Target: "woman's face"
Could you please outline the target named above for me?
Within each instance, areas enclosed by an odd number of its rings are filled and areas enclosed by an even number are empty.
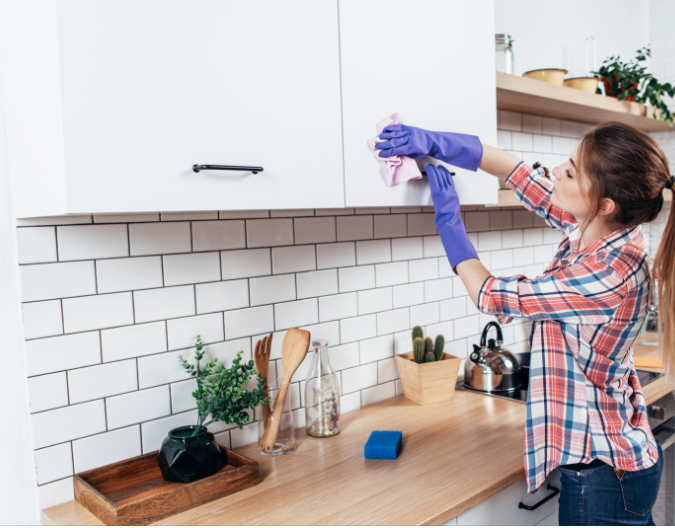
[[[577,156],[578,152],[578,144],[570,157],[566,162],[552,170],[552,181],[554,185],[554,190],[551,196],[551,203],[556,206],[574,215],[580,224],[590,213],[591,209],[590,205],[587,201],[582,183],[582,179],[578,170],[579,165]]]

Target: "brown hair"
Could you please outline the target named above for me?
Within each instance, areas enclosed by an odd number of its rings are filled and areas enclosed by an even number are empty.
[[[612,220],[621,226],[628,227],[650,222],[656,218],[663,206],[663,190],[672,185],[669,165],[663,150],[653,138],[629,125],[617,122],[611,122],[594,127],[584,134],[579,143],[578,156],[593,211],[584,224],[583,229],[597,216],[603,198],[608,198],[616,202],[617,210]],[[659,342],[667,378],[670,383],[675,383],[675,209],[671,209],[654,262],[654,279],[658,279],[659,307]]]

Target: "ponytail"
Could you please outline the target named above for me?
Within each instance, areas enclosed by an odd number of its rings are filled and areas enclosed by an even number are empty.
[[[657,280],[659,304],[659,341],[666,379],[671,385],[675,385],[675,207],[671,207],[669,215],[661,240],[654,264],[654,276],[651,280]],[[666,188],[672,189],[675,177],[672,177]]]

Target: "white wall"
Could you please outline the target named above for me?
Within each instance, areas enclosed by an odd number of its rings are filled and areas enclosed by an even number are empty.
[[[3,476],[0,480],[0,525],[39,524],[39,516],[27,387],[23,332],[19,294],[16,242],[16,231],[11,212],[6,150],[5,117],[0,84],[0,301],[0,328],[2,360],[0,372],[0,419],[3,441],[1,469]]]
[[[568,77],[585,76],[585,39],[589,36],[595,36],[597,68],[607,56],[619,54],[624,59],[632,58],[636,50],[649,43],[649,0],[568,0],[564,2],[548,0],[495,0],[495,33],[509,33],[514,40],[515,73],[519,75],[528,70],[544,68],[563,68],[569,70]],[[672,17],[667,21],[672,25]]]

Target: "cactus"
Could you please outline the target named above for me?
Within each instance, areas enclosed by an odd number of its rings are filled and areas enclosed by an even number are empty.
[[[442,334],[438,334],[435,340],[434,353],[436,361],[437,361],[441,360],[443,353],[444,346],[445,342],[444,337]]]
[[[414,359],[416,363],[423,363],[425,360],[424,342],[423,339],[418,337],[414,340],[413,345]]]
[[[427,337],[424,341],[424,353],[425,355],[430,352],[433,352],[433,342],[431,338]]]
[[[426,357],[426,362],[433,362],[435,361],[435,357],[433,352],[429,351],[431,352],[427,352]]]
[[[423,338],[423,331],[421,327],[419,326],[415,326],[412,330],[412,337],[413,341],[418,338]]]

